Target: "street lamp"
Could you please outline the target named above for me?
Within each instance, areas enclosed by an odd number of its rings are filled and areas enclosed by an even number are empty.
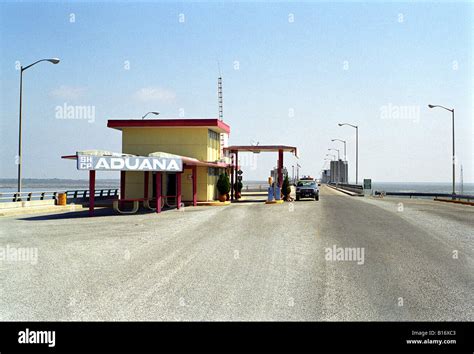
[[[152,112],[147,112],[143,117],[142,115],[142,119],[146,118],[147,115],[152,114],[157,115],[161,114],[159,112],[151,111]]]
[[[61,60],[57,58],[49,58],[47,59],[42,59],[35,62],[25,67],[21,66],[20,69],[20,84],[19,107],[19,129],[18,152],[18,179],[17,184],[18,182],[17,190],[18,194],[17,197],[20,198],[21,196],[21,178],[22,178],[21,174],[22,170],[21,171],[22,165],[22,90],[23,72],[29,68],[43,61],[47,61],[53,64],[58,64]]]
[[[333,151],[337,151],[338,155],[338,160],[340,160],[340,150],[338,149],[333,148],[329,148],[328,151],[335,150]]]
[[[332,142],[336,141],[343,142],[344,144],[344,161],[347,161],[346,156],[346,142],[345,140],[337,139],[331,139]]]
[[[334,154],[326,154],[326,156],[330,156],[334,159],[332,160],[336,160],[336,155]]]
[[[427,106],[431,109],[432,108],[442,108],[452,113],[452,192],[453,196],[456,194],[455,189],[455,138],[454,117],[454,108],[450,109],[440,105],[431,105],[431,104]]]
[[[342,126],[347,125],[352,127],[356,129],[356,184],[358,184],[358,126],[347,123],[338,123],[339,126]]]

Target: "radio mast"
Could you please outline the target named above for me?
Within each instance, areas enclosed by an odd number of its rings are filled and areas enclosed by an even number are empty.
[[[217,85],[218,83],[218,119],[223,122],[223,96],[222,81],[222,77],[219,62],[218,63],[218,69],[219,73],[218,80]],[[224,151],[223,148],[227,145],[226,143],[227,141],[226,137],[224,133],[220,133],[220,153],[221,159],[224,155]]]
[[[222,78],[220,75],[218,78],[218,112],[219,120],[223,121],[223,99],[222,82]]]

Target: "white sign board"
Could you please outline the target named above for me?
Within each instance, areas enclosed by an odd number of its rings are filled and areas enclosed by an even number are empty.
[[[182,172],[183,170],[182,158],[168,157],[139,157],[123,156],[124,157],[111,156],[77,155],[77,169],[82,170],[133,171],[151,171],[174,172]]]

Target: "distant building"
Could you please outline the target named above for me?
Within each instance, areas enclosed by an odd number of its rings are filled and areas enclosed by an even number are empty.
[[[347,184],[348,182],[348,166],[347,161],[344,161],[339,159],[339,160],[330,162],[330,183],[342,183]]]
[[[328,169],[324,170],[323,171],[321,177],[321,183],[329,183],[330,181],[330,170]]]

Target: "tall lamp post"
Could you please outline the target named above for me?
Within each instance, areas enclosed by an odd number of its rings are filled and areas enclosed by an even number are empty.
[[[431,104],[427,106],[431,109],[434,108],[441,108],[451,112],[452,114],[452,193],[453,197],[456,194],[455,189],[455,138],[454,117],[454,108],[452,109],[439,105],[431,105]]]
[[[332,142],[337,141],[344,143],[344,161],[347,161],[346,154],[346,141],[341,139],[331,139]]]
[[[358,126],[347,123],[340,123],[337,125],[342,126],[347,125],[352,127],[356,129],[356,184],[358,184]]]
[[[21,182],[22,174],[21,176],[22,169],[21,171],[22,165],[22,90],[23,72],[29,68],[43,61],[47,61],[53,64],[58,64],[61,60],[57,58],[49,58],[47,59],[42,59],[35,62],[25,67],[21,66],[20,71],[20,80],[19,115],[19,129],[18,152],[18,182],[17,180],[18,185],[17,190],[18,194],[17,197],[20,198],[21,196]]]

